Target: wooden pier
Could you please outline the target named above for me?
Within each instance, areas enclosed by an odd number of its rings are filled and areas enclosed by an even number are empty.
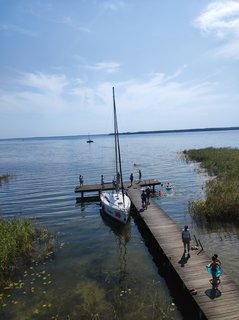
[[[81,197],[76,199],[78,200],[82,199],[83,200],[87,200],[87,197],[84,197],[85,193],[89,194],[90,193],[98,192],[98,196],[102,190],[113,190],[113,186],[112,182],[107,182],[102,185],[100,184],[92,184],[88,185],[78,186],[75,188],[75,192],[81,194]],[[161,183],[159,180],[155,179],[145,179],[140,182],[134,183],[140,187],[148,186],[153,189],[152,190],[154,193],[155,189],[156,184],[157,185],[161,185]],[[124,182],[124,186],[127,190],[129,188],[131,184],[130,181],[126,181]]]
[[[191,319],[226,320],[239,320],[239,288],[233,280],[224,272],[221,278],[221,283],[215,293],[211,289],[211,284],[209,283],[210,275],[206,269],[206,265],[211,262],[211,257],[207,256],[203,250],[190,250],[190,258],[183,255],[183,246],[181,236],[182,231],[176,223],[151,199],[150,204],[146,210],[142,211],[141,196],[141,191],[139,185],[134,184],[133,186],[128,188],[127,193],[131,199],[133,205],[137,211],[143,223],[157,243],[158,246],[165,256],[171,269],[171,273],[178,279],[177,288],[179,291],[179,282],[184,293],[185,303],[185,308],[190,310],[192,304],[196,305],[197,316]],[[192,289],[195,289],[196,294],[193,293]],[[188,300],[185,298],[188,296]]]
[[[235,282],[226,274],[225,269],[221,278],[221,282],[217,291],[213,293],[211,287],[209,280],[211,277],[205,267],[211,262],[211,258],[202,250],[190,250],[190,258],[183,255],[183,245],[181,239],[181,230],[177,224],[151,199],[150,204],[146,210],[142,211],[141,192],[141,187],[148,186],[155,191],[155,185],[161,185],[160,181],[156,179],[147,179],[140,182],[135,182],[132,187],[129,181],[125,181],[124,185],[140,220],[143,226],[144,232],[148,232],[154,241],[154,247],[158,247],[163,254],[164,258],[167,262],[166,268],[170,269],[170,277],[177,280],[174,286],[174,292],[176,289],[180,293],[186,308],[189,313],[192,307],[194,311],[193,319],[224,320],[239,320],[239,288]],[[79,186],[75,188],[75,193],[81,193],[81,197],[77,198],[77,201],[87,201],[87,199],[92,199],[96,200],[102,190],[113,190],[113,183],[106,182],[103,186],[100,184],[95,184]],[[97,192],[97,196],[90,197],[87,195]],[[195,316],[195,309],[198,314]],[[186,319],[191,319],[190,315]],[[194,245],[192,240],[191,245]],[[197,291],[190,291],[193,289]]]

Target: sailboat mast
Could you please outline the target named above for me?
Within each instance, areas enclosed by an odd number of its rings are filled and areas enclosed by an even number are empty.
[[[115,145],[114,143],[115,147],[115,164],[116,168],[115,166],[116,174],[116,181],[118,182],[117,180],[119,171],[118,162],[118,157],[117,140],[117,125],[116,110],[115,99],[114,86],[113,88],[113,100],[114,116],[114,133]]]
[[[119,170],[121,183],[121,187],[123,198],[123,203],[124,201],[124,192],[123,179],[122,175],[121,158],[120,149],[119,140],[118,125],[117,120],[117,116],[115,100],[114,86],[113,89],[113,97],[114,115],[114,120],[115,138],[115,146],[117,159],[116,157],[116,163],[118,163],[119,163]],[[118,168],[118,164],[117,164],[117,168]],[[118,175],[118,170],[117,173]]]

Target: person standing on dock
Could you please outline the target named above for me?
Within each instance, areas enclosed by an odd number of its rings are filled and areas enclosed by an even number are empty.
[[[139,181],[138,182],[140,183],[142,178],[142,174],[140,168],[138,172],[139,176]]]
[[[116,182],[115,175],[112,181],[113,188],[116,189],[116,184],[117,186]]]
[[[187,247],[188,257],[190,257],[190,244],[191,238],[189,230],[187,225],[185,225],[183,230],[182,233],[182,240],[184,247],[184,254],[186,253],[186,249]]]
[[[133,179],[133,173],[131,173],[130,176],[131,187],[133,185],[133,181],[134,177]]]
[[[142,203],[142,209],[147,209],[147,196],[145,191],[144,189],[141,195]]]
[[[148,188],[147,186],[146,191],[147,205],[150,205],[150,198],[151,192],[149,186]]]
[[[220,282],[220,277],[222,274],[222,270],[219,263],[218,264],[217,259],[214,254],[211,259],[212,259],[211,263],[210,264],[206,266],[208,271],[212,276],[212,279],[208,281],[210,281],[212,285],[212,289],[215,290],[216,290],[221,281]]]
[[[83,186],[83,181],[84,183],[83,177],[81,174],[79,177],[80,187]]]

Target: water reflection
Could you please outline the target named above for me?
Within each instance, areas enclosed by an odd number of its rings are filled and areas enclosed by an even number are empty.
[[[119,255],[119,289],[121,292],[127,289],[127,243],[129,242],[131,235],[131,225],[130,220],[132,219],[129,219],[125,225],[118,222],[113,219],[109,216],[102,210],[100,210],[101,216],[103,221],[106,226],[110,228],[110,230],[114,233],[117,244],[117,247]]]
[[[103,221],[106,226],[110,228],[117,237],[117,238],[122,239],[127,243],[130,239],[131,233],[131,219],[130,217],[126,224],[122,224],[117,221],[113,219],[102,210],[100,210],[100,213]]]
[[[87,206],[85,202],[81,201],[82,202],[77,201],[76,203],[76,207],[79,207],[80,208],[80,212],[83,213],[84,213],[85,209],[86,211]]]

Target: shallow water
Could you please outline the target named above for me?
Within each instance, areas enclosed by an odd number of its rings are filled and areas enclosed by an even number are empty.
[[[77,137],[67,137],[43,139],[0,140],[0,174],[8,172],[14,174],[13,178],[0,186],[0,212],[3,217],[30,217],[47,226],[57,237],[57,249],[53,260],[38,265],[34,264],[15,280],[24,283],[20,288],[5,290],[0,313],[1,319],[67,319],[91,319],[98,314],[100,319],[184,319],[172,297],[164,279],[160,274],[133,220],[120,230],[102,216],[98,202],[76,204],[74,189],[78,182],[79,173],[84,176],[84,183],[100,182],[100,175],[104,175],[106,181],[111,181],[114,175],[113,148],[113,136],[98,136],[92,137],[95,143],[87,144],[85,139]],[[207,178],[206,173],[199,169],[197,164],[187,163],[180,153],[185,149],[205,147],[209,146],[220,147],[229,146],[238,147],[239,130],[216,132],[180,133],[136,135],[126,135],[120,137],[124,176],[128,180],[131,172],[137,177],[138,168],[142,170],[142,178],[156,178],[164,183],[169,182],[175,185],[172,192],[166,192],[163,188],[164,196],[154,198],[160,205],[179,226],[189,224],[192,234],[199,238],[209,256],[217,252],[227,273],[231,275],[239,285],[239,274],[237,266],[239,255],[239,229],[233,225],[202,226],[193,221],[188,213],[188,200],[203,196],[203,185]]]

